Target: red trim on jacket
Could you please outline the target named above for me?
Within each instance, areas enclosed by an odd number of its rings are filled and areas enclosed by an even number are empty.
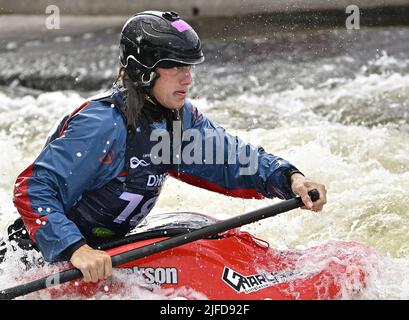
[[[178,172],[172,169],[168,171],[170,175],[180,180],[190,184],[198,187],[203,188],[229,196],[237,197],[247,199],[262,199],[265,197],[259,193],[254,189],[236,189],[232,190],[226,189],[216,184],[200,178],[186,174],[187,173]]]
[[[88,105],[91,101],[86,101],[79,107],[73,111],[65,122],[63,127],[62,128],[60,132],[60,136],[62,136],[65,130],[67,129],[69,122],[72,118],[72,117],[78,113]]]
[[[32,164],[24,170],[18,177],[15,184],[13,200],[14,204],[22,218],[31,239],[35,242],[35,234],[45,221],[47,221],[47,216],[41,216],[32,209],[30,199],[27,194],[28,186],[28,178],[32,177],[33,171],[33,166]]]

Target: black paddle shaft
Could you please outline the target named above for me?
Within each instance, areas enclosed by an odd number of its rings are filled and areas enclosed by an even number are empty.
[[[111,257],[113,268],[141,258],[191,242],[201,239],[263,219],[275,216],[281,213],[298,208],[304,205],[300,197],[296,197],[264,208],[258,209],[242,215],[236,216],[190,232],[176,236],[122,253]],[[8,300],[63,283],[77,279],[82,278],[82,274],[79,269],[74,268],[18,286],[0,291],[0,300]],[[319,199],[319,192],[315,189],[308,192],[313,203]]]

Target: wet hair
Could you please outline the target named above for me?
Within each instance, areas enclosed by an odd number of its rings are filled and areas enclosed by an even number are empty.
[[[123,90],[124,94],[124,107],[123,111],[127,122],[127,128],[130,129],[136,130],[136,122],[140,114],[143,107],[146,94],[142,85],[137,82],[133,82],[128,75],[125,68],[120,67],[117,77],[114,84]]]

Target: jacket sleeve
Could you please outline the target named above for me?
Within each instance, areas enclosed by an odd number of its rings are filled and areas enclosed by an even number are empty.
[[[244,198],[269,198],[278,197],[282,199],[289,199],[295,196],[290,188],[287,172],[299,170],[287,161],[277,156],[266,152],[263,148],[244,143],[238,137],[228,134],[224,128],[211,121],[202,114],[192,104],[186,104],[184,111],[184,126],[180,161],[178,165],[173,166],[169,173],[175,177],[190,184],[227,195]]]
[[[18,176],[14,190],[14,203],[23,220],[31,238],[37,245],[41,251],[46,261],[52,262],[64,259],[63,252],[74,244],[85,239],[76,225],[70,220],[65,215],[85,191],[103,184],[105,179],[112,175],[108,172],[114,168],[108,168],[110,161],[105,161],[107,154],[113,155],[118,143],[117,131],[115,127],[114,110],[97,102],[92,102],[70,120],[68,126],[60,137],[48,143],[34,162]],[[119,165],[117,171],[112,174],[118,174],[120,170]],[[109,165],[114,166],[114,162]]]

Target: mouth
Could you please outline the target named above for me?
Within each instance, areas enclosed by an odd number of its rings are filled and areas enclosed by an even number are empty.
[[[188,90],[178,90],[180,91],[175,91],[174,94],[181,97],[186,97],[188,92],[186,91]]]

